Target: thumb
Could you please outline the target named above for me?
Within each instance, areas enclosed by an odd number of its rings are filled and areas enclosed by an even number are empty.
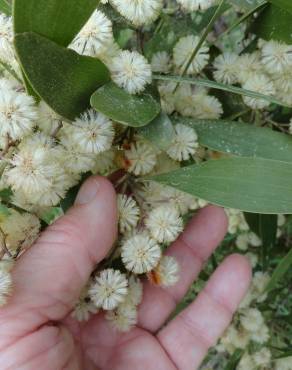
[[[82,288],[86,283],[95,265],[106,256],[112,245],[116,236],[117,213],[116,206],[116,195],[110,182],[103,177],[91,177],[81,187],[74,206],[62,217],[53,224],[43,233],[35,244],[18,261],[13,272],[14,282],[14,292],[9,304],[4,309],[0,310],[0,320],[6,312],[15,317],[19,313],[22,320],[25,312],[37,312],[40,320],[57,320],[62,318],[66,315],[78,298]],[[41,325],[41,321],[36,324]]]

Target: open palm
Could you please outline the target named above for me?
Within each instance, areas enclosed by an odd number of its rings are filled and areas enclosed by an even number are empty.
[[[95,265],[105,257],[115,239],[117,218],[115,193],[111,185],[105,178],[94,177],[86,181],[79,193],[75,206],[65,215],[44,232],[35,245],[19,259],[14,270],[14,294],[8,305],[0,310],[0,358],[1,370],[89,370],[93,369],[108,370],[177,370],[197,369],[209,347],[214,345],[230,321],[235,310],[247,290],[250,280],[250,267],[246,260],[238,255],[231,255],[220,265],[194,303],[164,326],[167,319],[201,269],[205,261],[223,238],[226,231],[227,223],[224,211],[218,207],[210,206],[200,211],[176,242],[169,248],[167,253],[176,257],[181,267],[180,283],[169,289],[156,288],[145,281],[144,290],[144,298],[139,310],[139,326],[124,335],[114,331],[104,319],[102,314],[95,315],[89,322],[80,324],[70,318],[70,313],[82,289]]]

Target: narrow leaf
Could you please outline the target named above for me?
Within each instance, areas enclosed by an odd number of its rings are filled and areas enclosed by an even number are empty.
[[[280,281],[292,266],[292,248],[288,253],[280,262],[274,271],[268,284],[266,288],[267,293],[268,292],[274,289]]]
[[[252,91],[237,87],[232,85],[228,85],[210,80],[206,79],[198,79],[190,77],[170,76],[153,74],[153,79],[161,80],[172,81],[180,83],[187,83],[219,90],[227,91],[233,93],[254,98],[263,99],[275,104],[290,107],[287,104],[282,102],[271,96],[269,96]]]
[[[33,88],[42,99],[56,112],[62,116],[69,119],[73,119],[85,110],[89,105],[90,97],[97,88],[109,80],[109,74],[107,68],[98,59],[79,55],[75,52],[60,46],[49,40],[43,37],[33,33],[23,33],[15,36],[15,45],[18,56],[26,76]]]
[[[292,140],[288,135],[274,131],[268,128],[263,128],[244,123],[220,120],[201,120],[179,117],[172,120],[175,123],[181,123],[193,127],[196,131],[198,135],[200,144],[216,151],[228,153],[240,156],[263,158],[292,163]]]
[[[292,197],[292,164],[257,158],[249,158],[235,157],[216,160],[211,160],[199,165],[193,165],[181,168],[178,170],[149,178],[148,179],[162,183],[224,207],[234,208],[249,212],[273,214],[282,213],[292,213],[292,203],[286,201]]]
[[[257,4],[240,17],[225,31],[219,36],[220,38],[228,34],[232,31],[239,25],[246,20],[252,15],[268,4],[266,3],[268,2],[264,1],[258,4]]]
[[[162,150],[166,150],[169,146],[175,134],[175,132],[172,123],[169,118],[165,113],[160,113],[160,115],[149,124],[143,127],[138,129],[138,134],[143,136],[152,143],[158,148]]]
[[[151,122],[160,112],[160,106],[150,93],[145,92],[139,95],[132,95],[128,93],[123,89],[120,88],[112,82],[110,82],[97,90],[91,97],[91,104],[93,108],[119,123],[129,126],[138,127],[144,126]]]
[[[15,33],[34,32],[50,39],[61,45],[66,46],[70,43],[89,18],[99,3],[99,0],[29,0],[14,0],[14,7],[13,11],[14,17],[14,29]]]
[[[197,45],[194,49],[187,62],[181,74],[182,78],[186,73],[201,47],[206,39],[208,35],[211,31],[214,24],[217,20],[222,14],[222,9],[224,9],[225,0],[221,0],[216,10],[205,29],[201,36]],[[176,87],[177,88],[179,84],[179,82]]]
[[[277,219],[278,219],[277,215],[258,214],[250,213],[245,212],[245,218],[252,231],[258,235],[262,242],[261,253],[261,257],[263,268],[267,268],[272,247],[275,245],[277,232]]]
[[[236,370],[238,364],[244,352],[242,349],[236,349],[230,358],[227,364],[224,369],[225,370]]]

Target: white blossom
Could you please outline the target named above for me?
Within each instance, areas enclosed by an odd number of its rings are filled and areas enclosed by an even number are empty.
[[[174,62],[175,65],[178,69],[181,73],[186,67],[194,50],[198,44],[200,39],[198,36],[189,35],[181,38],[177,43],[174,48],[173,52]],[[209,59],[209,47],[204,43],[200,48],[195,57],[192,61],[186,72],[188,74],[196,74],[200,72],[207,64]]]
[[[162,0],[110,0],[111,4],[117,9],[119,13],[132,22],[134,25],[139,26],[153,22],[159,15],[162,8],[163,2]]]
[[[117,85],[123,88],[131,94],[134,94],[142,92],[147,84],[151,83],[152,79],[151,65],[147,61],[144,56],[135,51],[120,51],[112,60],[109,67],[111,72],[112,79]]]
[[[158,265],[147,275],[150,281],[155,284],[161,286],[165,287],[169,287],[174,285],[178,282],[179,278],[179,266],[175,258],[171,256],[163,256],[160,261]]]
[[[119,228],[121,233],[124,233],[129,231],[136,227],[137,223],[139,219],[140,211],[135,200],[132,197],[121,194],[119,194],[118,197],[118,206],[119,224]]]
[[[120,273],[120,271],[109,268],[100,272],[94,279],[89,289],[88,293],[92,301],[96,306],[98,308],[102,308],[105,310],[112,310],[116,308],[120,303],[124,301],[128,291],[128,283],[125,275]]]
[[[137,141],[136,143],[132,143],[129,150],[125,150],[125,156],[129,163],[128,171],[133,173],[136,175],[144,175],[152,171],[157,161],[156,157],[156,153],[152,147],[148,144],[142,141]]]
[[[102,53],[113,40],[112,25],[111,21],[100,10],[96,10],[88,21],[73,41],[70,47],[81,54],[92,56]]]
[[[28,134],[32,132],[33,127],[35,126],[37,117],[37,113],[33,98],[29,96],[24,93],[17,92],[9,89],[0,89],[0,119],[1,123],[0,130],[0,135],[4,137],[8,135],[12,140],[17,140]]]
[[[172,159],[180,161],[189,159],[191,155],[195,153],[198,146],[197,137],[195,130],[182,124],[178,124],[174,126],[175,130],[175,136],[167,152],[167,153]]]
[[[145,222],[151,236],[160,243],[170,243],[176,239],[183,228],[183,222],[176,207],[172,207],[168,205],[163,205],[152,210],[149,214]]]
[[[161,255],[161,250],[157,242],[145,233],[141,233],[135,235],[124,242],[122,246],[121,256],[126,268],[130,271],[132,271],[135,273],[140,274],[151,271],[155,267],[156,267],[160,259]]]

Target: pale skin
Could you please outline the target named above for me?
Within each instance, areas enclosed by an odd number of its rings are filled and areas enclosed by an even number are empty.
[[[165,325],[166,320],[199,273],[204,263],[223,238],[227,229],[227,220],[224,212],[220,207],[209,206],[199,212],[186,228],[183,234],[169,248],[167,253],[176,257],[181,267],[181,275],[179,283],[172,288],[162,289],[145,282],[144,289],[144,298],[139,310],[139,322],[136,328],[124,334],[114,331],[104,319],[101,313],[92,317],[88,323],[78,323],[71,318],[70,314],[82,288],[88,279],[95,265],[106,256],[117,235],[117,221],[116,196],[113,188],[109,181],[101,177],[92,177],[82,186],[75,204],[67,214],[54,223],[18,261],[13,273],[14,283],[14,293],[6,307],[0,310],[0,358],[1,370],[131,370],[194,370],[198,368],[210,347],[214,345],[231,320],[250,283],[251,273],[249,264],[243,256],[231,255],[218,267],[204,289],[190,306]]]

